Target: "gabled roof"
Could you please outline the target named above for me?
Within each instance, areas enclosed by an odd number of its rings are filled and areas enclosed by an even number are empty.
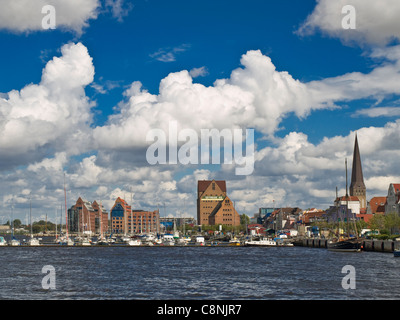
[[[338,198],[337,198],[335,202],[340,201],[360,201],[358,197],[356,196],[343,196]]]
[[[372,214],[379,213],[384,213],[385,211],[385,205],[387,201],[387,197],[374,197],[370,200],[369,204],[371,211]]]
[[[86,208],[89,211],[95,211],[93,207],[92,208],[92,203],[89,201],[80,197],[79,197],[76,204],[78,204],[78,202],[82,202],[82,203]]]
[[[204,192],[213,181],[217,184],[222,191],[222,192],[226,192],[226,181],[207,180],[199,180],[198,183],[198,193],[200,193]]]
[[[396,193],[400,192],[400,184],[392,184]]]

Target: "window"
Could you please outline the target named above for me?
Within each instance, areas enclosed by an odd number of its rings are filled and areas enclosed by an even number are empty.
[[[215,183],[212,183],[212,190],[215,190]]]

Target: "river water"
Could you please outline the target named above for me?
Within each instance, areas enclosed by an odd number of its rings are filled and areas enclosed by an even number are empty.
[[[0,299],[44,300],[49,299],[84,299],[117,300],[126,299],[163,300],[276,300],[286,299],[303,300],[400,299],[400,258],[394,258],[392,254],[372,252],[350,253],[331,252],[325,249],[298,247],[274,248],[232,247],[17,247],[1,247],[0,252]],[[342,273],[343,266],[353,266],[355,271],[355,289],[344,289],[341,282],[348,273]],[[54,270],[52,279],[55,289],[47,289],[42,286],[42,280],[51,273],[42,273],[43,266],[52,266]]]

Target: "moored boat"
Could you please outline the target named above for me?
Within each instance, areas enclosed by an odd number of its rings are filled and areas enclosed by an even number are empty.
[[[349,239],[344,239],[332,240],[328,241],[327,245],[327,249],[330,251],[345,252],[360,252],[361,250],[361,242],[359,239],[353,238],[347,238]]]
[[[271,239],[265,238],[261,238],[257,239],[252,239],[249,241],[245,241],[245,246],[255,246],[270,247],[274,247],[277,245],[275,241]]]
[[[22,243],[18,240],[14,238],[12,238],[9,244],[11,246],[20,246],[21,244]]]
[[[32,237],[28,240],[27,244],[30,246],[39,246],[41,245],[39,239]]]
[[[6,239],[5,241],[4,237],[0,236],[0,246],[6,246],[7,244]]]
[[[400,257],[400,249],[396,250],[394,250],[393,254],[394,252],[394,257]]]
[[[129,239],[131,240],[127,241],[127,245],[132,246],[139,246],[141,245],[141,241],[138,239]]]
[[[163,237],[162,244],[165,246],[174,246],[175,244],[175,238],[174,240],[173,235],[168,234],[164,234]]]

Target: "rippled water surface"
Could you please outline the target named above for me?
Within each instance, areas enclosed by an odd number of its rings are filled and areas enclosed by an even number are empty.
[[[196,247],[47,247],[39,248],[19,247],[0,247],[0,299],[165,299],[169,300],[196,299],[247,299],[254,300],[277,299],[330,299],[400,299],[400,282],[399,278],[400,258],[394,258],[392,254],[371,252],[353,253],[337,253],[321,249],[297,247],[290,248]],[[341,283],[344,276],[341,269],[346,265],[354,266],[356,271],[356,290],[344,290]],[[42,288],[42,280],[45,275],[41,270],[46,264],[55,267],[56,290],[46,290]]]

